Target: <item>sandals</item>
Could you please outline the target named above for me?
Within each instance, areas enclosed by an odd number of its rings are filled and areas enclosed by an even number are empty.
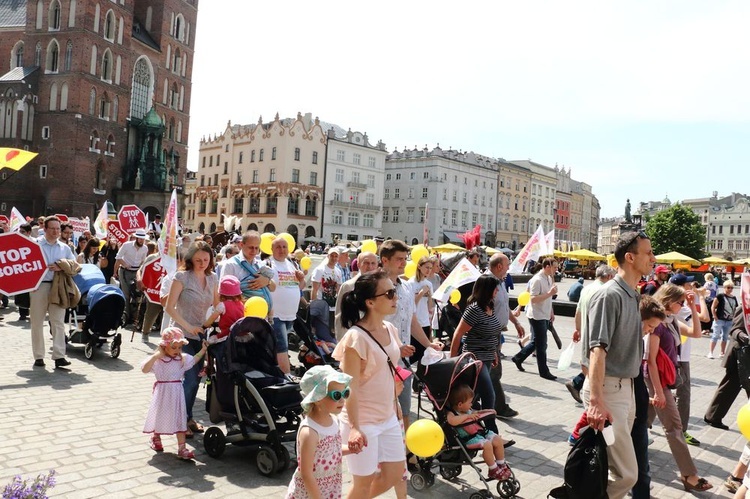
[[[187,421],[187,428],[194,433],[203,433],[205,429],[204,430],[204,426],[197,422],[193,419],[191,419]]]
[[[163,452],[164,449],[159,435],[154,435],[150,438],[150,442],[149,442],[151,449],[157,452]]]
[[[194,438],[194,435],[193,430],[192,432],[190,428],[187,428],[185,432],[185,437],[186,439],[190,439]]]
[[[699,478],[697,483],[693,485],[688,482],[688,477],[680,477],[683,484],[685,491],[691,492],[692,491],[704,491],[708,490],[712,488],[712,486],[707,480],[703,478]]]
[[[177,454],[177,458],[183,460],[192,460],[196,457],[195,456],[193,451],[189,450],[185,447],[183,447],[178,450]]]

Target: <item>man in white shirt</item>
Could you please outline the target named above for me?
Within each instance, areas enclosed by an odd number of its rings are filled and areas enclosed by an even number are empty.
[[[65,308],[49,303],[48,298],[55,272],[62,271],[56,262],[65,259],[75,261],[75,255],[67,244],[59,240],[61,232],[61,222],[56,216],[46,217],[44,224],[44,236],[37,240],[45,256],[48,266],[39,289],[30,293],[30,312],[32,340],[32,349],[35,360],[34,367],[44,367],[45,345],[43,331],[45,316],[49,316],[50,327],[53,338],[52,358],[57,369],[71,364],[65,357],[66,353],[65,328]]]
[[[273,327],[276,339],[276,353],[279,366],[285,374],[289,374],[291,371],[288,353],[288,334],[292,327],[297,314],[301,295],[300,291],[305,288],[305,275],[288,258],[289,253],[287,240],[278,236],[272,243],[272,255],[267,261],[274,272],[275,290],[271,293],[274,305]]]
[[[156,213],[155,217],[154,221],[152,221],[149,225],[149,230],[154,232],[158,238],[161,233],[162,229],[162,227],[161,215]]]
[[[271,269],[264,266],[258,258],[260,251],[260,234],[256,231],[247,231],[242,238],[240,253],[227,260],[222,269],[222,275],[235,275],[240,281],[243,298],[247,299],[253,296],[259,296],[265,299],[269,305],[269,312],[272,308],[271,292],[277,287],[273,281],[273,274]]]
[[[144,262],[148,254],[148,250],[145,244],[146,232],[142,228],[135,232],[135,239],[122,245],[115,258],[114,274],[117,275],[120,282],[120,287],[125,297],[125,310],[123,314],[124,322],[126,324],[132,321],[131,292],[136,280],[136,273]]]
[[[326,262],[318,266],[313,272],[311,278],[312,284],[310,314],[316,334],[323,341],[336,342],[331,332],[334,319],[335,305],[339,289],[343,282],[343,277],[341,271],[337,266],[340,251],[335,247],[328,249],[328,257]]]
[[[357,263],[359,271],[356,275],[342,284],[337,297],[335,309],[335,320],[334,325],[336,340],[341,340],[346,332],[341,322],[341,313],[342,297],[348,292],[352,291],[359,276],[373,272],[378,269],[378,263],[377,256],[371,252],[362,252],[357,257]]]

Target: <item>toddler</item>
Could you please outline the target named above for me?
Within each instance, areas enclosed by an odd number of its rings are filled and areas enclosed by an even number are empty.
[[[286,499],[315,497],[340,498],[342,493],[342,456],[351,452],[342,443],[337,415],[341,412],[350,393],[348,385],[351,380],[351,376],[335,370],[329,365],[311,367],[304,375],[300,384],[302,394],[306,396],[301,403],[305,416],[300,424],[297,440],[297,454],[298,464],[288,488]]]
[[[161,333],[161,340],[153,355],[144,361],[142,365],[142,372],[146,373],[153,372],[156,377],[156,381],[153,388],[152,397],[143,431],[145,433],[151,433],[150,446],[155,452],[163,452],[163,448],[160,436],[176,434],[178,444],[178,451],[177,455],[178,459],[190,460],[194,458],[194,453],[185,447],[185,436],[187,429],[187,418],[186,405],[182,383],[184,372],[193,367],[196,361],[205,354],[207,344],[203,342],[203,348],[194,356],[183,354],[181,350],[183,345],[188,343],[180,329],[175,327],[168,327]]]
[[[226,275],[221,278],[219,285],[220,302],[203,325],[209,328],[218,318],[220,332],[211,343],[224,339],[228,336],[231,326],[238,320],[244,318],[244,306],[240,282],[236,276],[232,275]]]
[[[468,446],[477,444],[481,444],[483,449],[483,457],[489,468],[489,478],[503,481],[508,479],[512,476],[512,472],[504,458],[504,450],[502,438],[493,432],[486,429],[478,422],[489,414],[495,414],[495,410],[485,410],[474,412],[471,408],[475,392],[467,385],[457,385],[450,394],[449,403],[452,413],[448,414],[447,421],[450,425],[456,427],[459,438]],[[471,422],[478,423],[461,426]]]

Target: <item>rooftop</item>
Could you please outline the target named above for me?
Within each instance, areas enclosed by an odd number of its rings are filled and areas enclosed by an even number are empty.
[[[0,0],[0,27],[23,27],[26,23],[26,12],[27,0]]]
[[[39,68],[39,66],[28,66],[26,67],[17,67],[9,71],[4,75],[0,76],[0,81],[5,82],[19,82],[23,80]]]

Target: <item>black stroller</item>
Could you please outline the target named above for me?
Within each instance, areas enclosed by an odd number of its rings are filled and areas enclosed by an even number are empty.
[[[257,451],[256,464],[261,474],[268,476],[286,469],[291,461],[289,450],[282,444],[289,442],[295,442],[300,421],[302,396],[298,384],[288,381],[277,365],[274,334],[270,325],[264,320],[247,316],[233,324],[226,341],[209,346],[209,379],[206,408],[212,423],[225,422],[226,434],[217,426],[208,427],[203,438],[204,448],[209,456],[219,458],[224,451],[227,442],[237,445],[254,447]]]
[[[339,364],[331,355],[333,348],[325,342],[317,338],[310,324],[307,310],[300,309],[293,324],[294,332],[299,339],[300,343],[298,350],[298,360],[303,364],[295,369],[295,373],[299,378],[309,369],[314,366],[328,364],[338,370]]]
[[[410,482],[414,490],[423,490],[434,484],[435,475],[431,470],[437,466],[442,477],[450,482],[461,474],[463,465],[471,466],[480,478],[486,489],[471,494],[470,499],[478,499],[493,497],[487,477],[486,479],[477,464],[484,464],[484,460],[473,461],[477,454],[481,449],[481,445],[465,445],[458,436],[457,429],[447,423],[448,403],[452,389],[459,385],[467,385],[474,390],[483,364],[470,353],[465,353],[457,357],[449,358],[427,366],[419,364],[416,375],[423,385],[423,391],[432,403],[434,414],[422,407],[422,399],[421,392],[418,401],[418,411],[427,412],[443,429],[445,436],[445,445],[437,455],[429,458],[417,458],[416,469],[411,473]],[[497,493],[503,498],[513,498],[520,490],[520,484],[512,473],[511,478],[497,483]],[[486,417],[495,417],[494,414]]]
[[[112,358],[117,358],[120,354],[122,339],[121,335],[118,331],[120,320],[125,304],[124,296],[119,287],[105,284],[103,274],[99,268],[91,264],[83,264],[81,272],[73,278],[81,293],[81,299],[77,307],[70,310],[70,328],[66,338],[66,342],[84,345],[84,354],[87,359],[91,359],[94,353],[94,349],[102,346],[109,338],[114,337],[109,351]]]

